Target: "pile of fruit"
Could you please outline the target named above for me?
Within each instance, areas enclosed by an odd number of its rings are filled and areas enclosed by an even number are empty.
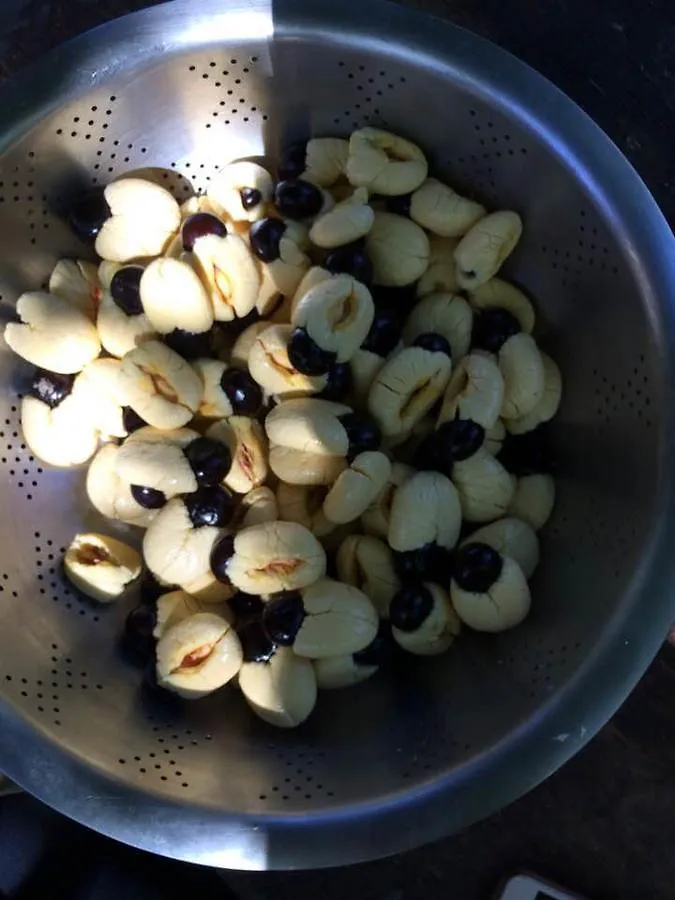
[[[127,619],[125,645],[149,664],[155,688],[197,699],[235,682],[253,711],[270,723],[287,727],[302,723],[316,705],[317,689],[343,687],[368,678],[396,654],[436,655],[448,650],[464,625],[491,633],[518,625],[530,610],[529,580],[540,558],[537,532],[548,520],[555,500],[546,427],[562,397],[560,371],[532,337],[536,315],[525,293],[496,275],[522,236],[521,219],[512,211],[491,212],[429,175],[426,158],[417,145],[387,132],[364,127],[348,138],[314,138],[283,153],[276,182],[264,167],[248,160],[227,164],[208,191],[178,205],[158,169],[129,175],[74,200],[69,221],[77,236],[93,245],[100,262],[59,260],[45,290],[21,295],[4,337],[11,349],[37,368],[20,410],[26,443],[39,458],[58,467],[89,463],[85,489],[92,505],[117,528],[117,535],[77,534],[64,557],[64,573],[81,592],[100,603],[118,600],[141,581],[143,602]]]

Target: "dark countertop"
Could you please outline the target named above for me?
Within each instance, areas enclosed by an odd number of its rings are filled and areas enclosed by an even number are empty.
[[[503,874],[527,867],[599,900],[665,899],[675,897],[675,861],[670,838],[675,826],[675,650],[666,645],[628,702],[610,724],[567,766],[505,811],[455,837],[392,859],[329,872],[227,876],[227,883],[242,900],[254,900],[275,893],[279,900],[318,894],[329,900],[353,896],[363,900],[454,897],[460,900],[486,900]],[[407,4],[446,17],[493,40],[534,66],[577,101],[609,134],[641,173],[671,222],[675,221],[675,157],[669,137],[675,111],[675,5],[669,0],[408,0]],[[145,872],[139,892],[122,891],[124,897],[159,898],[150,885],[162,884],[162,898],[183,897],[188,887],[204,899],[224,895],[217,875],[162,861],[143,861],[143,854],[120,847],[60,821],[28,798],[10,798],[0,806],[0,890],[13,882],[3,882],[3,873],[19,870],[20,829],[41,834],[55,831],[86,848],[86,855],[108,871],[110,891],[95,896],[113,896],[111,871],[126,868]],[[155,4],[138,0],[3,0],[0,10],[0,80],[8,79],[17,69],[61,41],[117,15]],[[42,895],[57,898],[53,889]]]

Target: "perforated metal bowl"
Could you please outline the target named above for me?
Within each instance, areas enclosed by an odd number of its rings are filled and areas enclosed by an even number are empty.
[[[128,608],[94,609],[69,590],[59,572],[59,556],[75,530],[103,526],[82,501],[82,473],[44,469],[21,442],[17,395],[26,372],[4,347],[0,357],[0,477],[2,484],[0,567],[0,769],[53,807],[116,838],[163,854],[214,865],[246,868],[320,866],[372,857],[416,845],[481,817],[533,786],[575,752],[613,712],[652,658],[673,615],[673,398],[675,247],[670,231],[638,177],[601,132],[550,84],[493,46],[454,27],[375,2],[353,3],[179,0],[106,26],[49,56],[6,90],[0,101],[0,292],[6,313],[20,291],[41,284],[57,257],[80,251],[57,213],[72,191],[140,166],[157,165],[185,174],[199,190],[228,159],[249,154],[274,155],[283,141],[305,135],[344,134],[365,123],[380,123],[415,139],[430,153],[433,170],[492,206],[518,209],[526,222],[525,238],[508,272],[538,300],[541,342],[562,365],[566,390],[556,432],[561,468],[557,509],[544,535],[543,563],[535,581],[533,614],[521,628],[495,638],[467,634],[445,658],[412,664],[404,681],[379,677],[358,688],[325,696],[308,724],[294,733],[279,733],[254,720],[233,693],[174,710],[148,705],[138,690],[138,675],[118,658],[114,643]]]

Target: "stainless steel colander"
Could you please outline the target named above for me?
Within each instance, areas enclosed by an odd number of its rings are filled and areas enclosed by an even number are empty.
[[[544,534],[543,563],[535,579],[533,613],[523,627],[496,637],[465,635],[450,655],[411,664],[404,679],[375,678],[363,686],[324,697],[311,721],[294,733],[280,733],[253,719],[236,696],[226,694],[179,709],[149,705],[138,689],[138,674],[118,657],[114,641],[129,607],[93,608],[69,590],[60,573],[59,556],[76,530],[105,527],[83,500],[82,473],[43,468],[22,443],[17,398],[27,371],[3,346],[0,356],[0,524],[0,769],[48,804],[109,835],[155,852],[207,864],[245,868],[323,866],[383,855],[460,828],[511,800],[543,778],[582,746],[618,706],[654,655],[675,611],[673,533],[673,361],[675,357],[675,240],[648,193],[626,161],[584,114],[541,77],[491,45],[456,28],[379,2],[336,4],[314,0],[178,0],[105,26],[50,55],[4,91],[0,104],[0,291],[6,315],[20,291],[42,284],[57,257],[82,252],[58,216],[66,199],[80,186],[105,183],[126,170],[155,164],[175,171],[172,188],[189,191],[179,172],[200,190],[226,161],[246,154],[274,156],[283,141],[308,135],[341,134],[369,122],[409,135],[428,151],[435,172],[492,206],[518,209],[526,222],[525,238],[508,272],[539,301],[540,341],[562,365],[566,391],[556,430],[560,470],[556,513]]]

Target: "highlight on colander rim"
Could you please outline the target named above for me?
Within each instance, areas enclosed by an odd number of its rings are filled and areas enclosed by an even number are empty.
[[[612,715],[655,656],[673,618],[672,485],[675,244],[671,231],[638,175],[599,128],[549,82],[495,46],[456,27],[376,0],[335,10],[328,2],[179,0],[114,21],[52,52],[5,86],[0,107],[0,292],[4,337],[0,346],[0,463],[4,519],[0,567],[0,773],[53,808],[111,837],[176,859],[239,869],[322,867],[386,856],[461,829],[531,789],[581,748]]]

